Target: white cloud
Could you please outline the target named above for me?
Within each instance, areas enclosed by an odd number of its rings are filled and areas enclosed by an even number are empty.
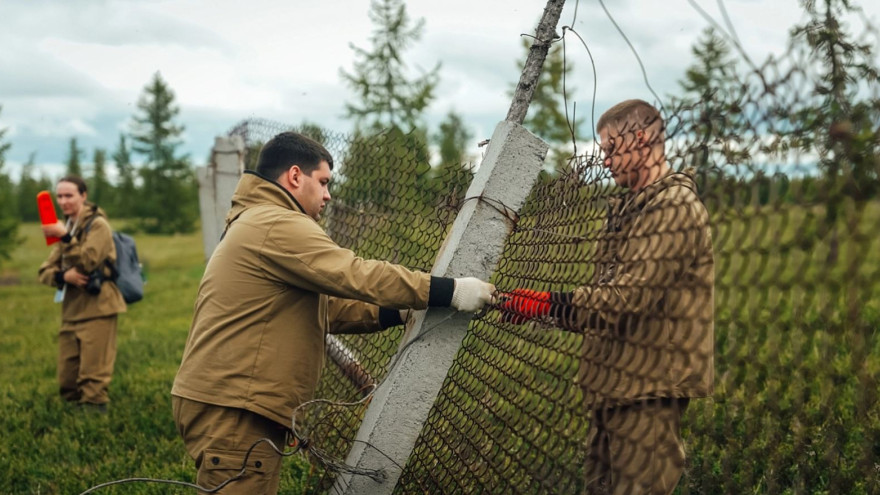
[[[342,117],[345,101],[353,96],[339,78],[340,68],[351,70],[353,59],[351,44],[367,49],[373,27],[367,15],[369,2],[326,0],[319,2],[204,0],[82,0],[77,2],[2,0],[0,10],[5,25],[0,34],[0,127],[8,127],[13,146],[7,160],[20,163],[37,149],[39,163],[63,162],[70,137],[79,136],[84,147],[113,148],[135,111],[138,96],[157,70],[170,85],[181,108],[180,121],[187,127],[185,149],[195,158],[206,156],[214,138],[245,118],[263,118],[294,124],[308,120],[346,133],[351,127]],[[411,69],[429,69],[442,62],[437,98],[425,117],[434,126],[453,107],[475,131],[475,142],[488,136],[510,107],[509,91],[520,76],[516,63],[524,57],[521,34],[532,34],[545,3],[522,0],[408,0],[410,18],[426,20],[423,38],[404,54]],[[579,40],[570,34],[566,41],[569,61],[574,65],[569,102],[577,102],[579,117],[600,112],[619,99],[631,97],[651,98],[633,53],[596,2],[568,2],[558,26],[571,25],[583,37],[593,55],[598,73],[597,106],[592,110],[593,76],[590,60]],[[676,82],[691,61],[690,46],[708,24],[686,1],[606,0],[606,5],[641,57],[651,85],[662,96],[677,89]],[[726,0],[725,4],[745,51],[759,64],[770,52],[783,52],[790,26],[803,17],[797,0]],[[719,24],[724,24],[716,2],[698,1]],[[862,2],[870,17],[880,14],[879,2]]]

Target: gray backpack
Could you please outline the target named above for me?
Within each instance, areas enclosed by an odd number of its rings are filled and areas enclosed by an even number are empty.
[[[134,239],[129,235],[118,232],[113,232],[113,239],[116,250],[117,258],[115,267],[108,259],[107,264],[113,273],[113,279],[127,304],[131,304],[141,300],[144,294],[144,280]]]

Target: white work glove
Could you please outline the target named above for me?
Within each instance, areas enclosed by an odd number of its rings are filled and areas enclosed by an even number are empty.
[[[473,312],[479,311],[486,304],[492,301],[495,288],[493,284],[487,283],[473,277],[454,278],[454,289],[450,306],[460,311]]]

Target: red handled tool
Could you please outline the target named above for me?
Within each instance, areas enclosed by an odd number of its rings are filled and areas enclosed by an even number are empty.
[[[46,225],[54,224],[58,221],[50,192],[44,190],[39,192],[37,195],[37,203],[41,224]],[[60,241],[60,238],[46,236],[46,242],[47,246]]]

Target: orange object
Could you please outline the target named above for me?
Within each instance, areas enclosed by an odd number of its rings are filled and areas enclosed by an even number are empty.
[[[37,195],[37,203],[40,219],[42,225],[48,225],[56,223],[58,221],[51,195],[49,192],[44,190],[39,192]],[[47,236],[46,241],[47,246],[60,241],[60,238]]]
[[[550,292],[535,291],[530,289],[518,288],[511,292],[503,294],[502,299],[501,309],[507,312],[503,320],[517,324],[521,324],[530,319],[549,315],[551,310],[551,296]]]

